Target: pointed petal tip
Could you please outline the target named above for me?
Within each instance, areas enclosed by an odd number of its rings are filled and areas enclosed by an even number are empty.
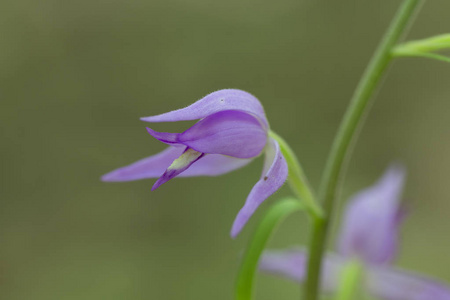
[[[158,140],[162,142],[170,145],[175,144],[177,143],[178,135],[177,133],[173,133],[161,132],[156,131],[148,127],[146,127],[147,132],[153,137]]]
[[[158,139],[158,132],[148,127],[146,127],[146,129],[147,133],[151,135],[153,137],[157,139]]]
[[[148,127],[146,127],[147,132],[151,135],[153,136],[154,132],[155,133],[157,132],[152,129]]]
[[[230,234],[231,239],[235,240],[237,237],[238,233],[233,233],[235,232],[231,231]]]
[[[168,181],[171,180],[166,178],[160,177],[153,185],[151,189],[151,191],[155,191],[157,189],[162,185]]]
[[[238,235],[239,235],[243,228],[243,224],[238,223],[237,220],[237,218],[233,224],[232,228],[230,232],[230,236],[232,239],[236,239]]]
[[[117,169],[101,176],[100,179],[103,182],[114,182],[127,181],[127,179],[123,178],[121,169]]]
[[[160,182],[159,178],[154,184],[151,189],[151,191],[154,191],[164,183],[160,183]]]
[[[157,180],[152,187],[151,190],[152,191],[156,190],[158,188],[165,183],[174,178],[177,174],[176,170],[166,170],[166,172],[160,177]]]
[[[100,178],[101,181],[104,182],[109,182],[114,181],[114,176],[111,176],[114,174],[109,173],[108,174],[102,175]]]

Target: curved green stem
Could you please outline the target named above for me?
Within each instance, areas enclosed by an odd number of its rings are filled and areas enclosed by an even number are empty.
[[[305,300],[316,300],[318,297],[319,283],[321,264],[326,242],[328,227],[332,215],[337,186],[342,173],[343,165],[349,149],[349,146],[355,134],[365,112],[369,101],[375,89],[391,59],[391,51],[407,28],[412,18],[422,1],[420,0],[404,0],[402,5],[394,18],[374,55],[371,60],[361,80],[358,85],[336,136],[326,165],[319,192],[319,198],[323,204],[324,214],[324,218],[318,218],[314,220],[312,238],[310,245],[310,258],[308,264],[308,274],[305,289]]]
[[[237,280],[236,291],[236,300],[252,300],[254,277],[258,265],[259,259],[269,238],[278,224],[291,213],[304,209],[304,208],[297,199],[291,198],[286,198],[286,199],[279,201],[270,208],[260,223],[251,239],[243,258]]]
[[[295,195],[301,199],[305,204],[309,212],[312,216],[316,218],[320,218],[323,216],[323,212],[320,206],[318,205],[304,172],[293,150],[289,146],[285,140],[274,132],[270,130],[269,136],[276,140],[280,146],[280,149],[287,162],[289,169],[288,181],[291,188]]]

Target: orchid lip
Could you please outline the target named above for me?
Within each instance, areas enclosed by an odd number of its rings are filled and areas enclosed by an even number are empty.
[[[187,149],[176,159],[172,163],[167,169],[161,177],[156,181],[151,190],[153,191],[166,182],[180,174],[189,168],[193,164],[204,156],[205,154],[194,150],[189,148],[185,148]]]

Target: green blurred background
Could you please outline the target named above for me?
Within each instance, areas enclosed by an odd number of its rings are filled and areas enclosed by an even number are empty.
[[[154,192],[149,192],[154,180],[115,184],[100,182],[99,177],[106,172],[162,150],[165,146],[149,137],[139,117],[160,113],[185,106],[213,91],[224,88],[239,88],[251,92],[262,101],[273,128],[288,140],[297,152],[313,184],[317,186],[331,142],[356,83],[400,2],[373,0],[312,1],[308,0],[259,1],[153,0],[106,1],[4,0],[0,3],[0,151],[1,155],[0,260],[0,299],[197,299],[232,299],[235,277],[241,253],[264,208],[290,192],[286,186],[264,204],[239,237],[233,241],[228,235],[233,219],[259,175],[262,160],[258,159],[248,167],[220,177],[176,179]],[[403,229],[398,265],[450,281],[449,197],[450,149],[450,64],[420,59],[399,59],[391,68],[358,140],[342,193],[344,200],[359,189],[373,183],[392,160],[407,164],[409,175],[405,196],[411,213]],[[407,37],[422,38],[450,31],[449,0],[433,0],[426,3]],[[296,284],[262,274],[258,279],[257,300],[298,299],[299,289]],[[307,242],[308,224],[304,216],[298,215],[286,221],[270,244],[272,248]],[[156,124],[154,129],[171,131],[184,128],[189,124]]]

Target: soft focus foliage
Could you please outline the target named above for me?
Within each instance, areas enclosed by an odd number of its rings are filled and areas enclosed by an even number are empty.
[[[450,289],[448,285],[425,275],[397,269],[391,264],[397,255],[399,235],[399,230],[405,217],[405,213],[401,203],[401,197],[405,180],[405,173],[403,167],[393,164],[375,184],[357,193],[349,201],[342,219],[342,226],[338,240],[338,246],[335,253],[326,253],[323,261],[321,279],[324,292],[338,293],[337,299],[347,300],[365,296],[367,294],[375,295],[377,298],[389,300],[450,300]],[[259,267],[262,271],[279,275],[301,283],[305,282],[307,275],[307,265],[309,252],[302,249],[275,250],[268,250],[262,255]],[[357,289],[361,290],[362,294],[355,295],[350,291],[355,288],[354,284],[358,284]],[[355,277],[347,284],[348,276]]]
[[[5,0],[0,3],[0,81],[1,187],[0,232],[0,299],[12,299],[86,299],[231,299],[240,253],[250,230],[233,242],[228,237],[230,222],[248,192],[250,178],[259,178],[261,161],[221,178],[192,178],[173,180],[171,188],[150,193],[151,181],[132,182],[113,186],[99,182],[99,176],[114,167],[127,164],[165,148],[148,135],[138,118],[182,107],[201,96],[222,88],[238,88],[249,91],[262,101],[272,126],[297,152],[315,187],[336,128],[361,73],[400,1],[255,1],[152,0],[104,1]],[[449,149],[450,71],[448,64],[412,58],[398,60],[391,69],[359,139],[347,176],[343,196],[370,184],[391,159],[400,159],[410,172],[405,196],[415,217],[405,222],[399,265],[450,281],[450,240],[445,238],[448,234],[450,210],[448,176],[450,169]],[[419,39],[448,30],[450,2],[435,0],[426,3],[409,37]],[[263,277],[259,280],[258,300],[298,297],[298,285]],[[306,221],[288,220],[270,246],[279,247],[306,241]],[[173,131],[184,128],[174,124],[153,129]],[[276,194],[280,197],[288,193],[285,188]]]

